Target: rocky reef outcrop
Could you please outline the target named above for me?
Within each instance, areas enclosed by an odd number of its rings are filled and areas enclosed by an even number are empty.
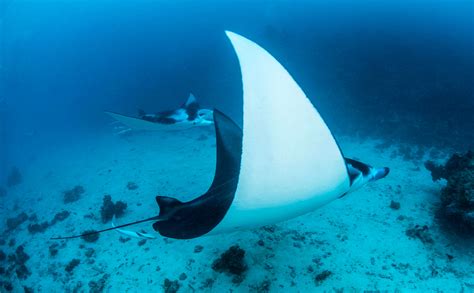
[[[464,235],[474,236],[474,151],[469,151],[465,154],[455,154],[443,165],[438,165],[431,161],[426,161],[425,166],[431,173],[433,181],[442,179],[446,179],[447,183],[445,187],[441,190],[441,206],[437,215],[442,219],[452,228]]]

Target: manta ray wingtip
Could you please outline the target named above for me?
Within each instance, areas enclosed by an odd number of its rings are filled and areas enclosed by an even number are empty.
[[[233,44],[238,40],[240,39],[241,40],[247,40],[244,37],[238,34],[228,30],[225,30],[225,33],[226,35],[230,40]]]

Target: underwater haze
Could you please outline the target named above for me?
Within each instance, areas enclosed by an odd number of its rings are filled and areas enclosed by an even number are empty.
[[[415,291],[470,292],[474,291],[474,157],[468,150],[474,150],[474,0],[278,1],[222,1],[0,0],[0,193],[2,217],[0,223],[0,292],[303,292]],[[205,192],[212,181],[216,164],[216,143],[214,126],[205,124],[183,130],[157,131],[136,128],[105,114],[105,110],[152,123],[179,124],[175,114],[192,92],[203,109],[218,109],[243,126],[243,86],[239,60],[224,31],[234,31],[264,48],[288,71],[324,119],[345,155],[372,165],[391,167],[390,175],[313,212],[287,221],[249,230],[185,240],[162,237],[147,222],[134,228],[139,234],[109,232],[93,237],[57,241],[50,237],[76,235],[92,229],[99,230],[157,215],[156,195],[167,195],[186,202]],[[157,115],[143,117],[139,110]],[[288,117],[269,117],[280,121]]]

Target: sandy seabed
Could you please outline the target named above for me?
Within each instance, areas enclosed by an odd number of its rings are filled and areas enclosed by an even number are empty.
[[[9,190],[3,201],[3,219],[0,229],[7,230],[5,219],[26,212],[29,216],[36,214],[37,222],[50,221],[56,213],[66,210],[70,212],[69,217],[51,226],[44,232],[31,234],[27,228],[30,221],[25,222],[12,231],[2,233],[6,243],[0,247],[8,256],[21,244],[30,258],[25,264],[31,274],[25,279],[18,279],[14,273],[9,279],[15,292],[23,292],[24,285],[38,292],[100,292],[102,286],[103,292],[162,292],[165,279],[179,282],[179,292],[362,292],[366,291],[435,292],[474,292],[474,245],[448,235],[440,229],[434,217],[442,182],[434,183],[421,162],[407,161],[391,154],[393,146],[383,150],[376,148],[378,141],[343,137],[338,140],[345,155],[376,166],[387,166],[391,168],[389,176],[311,213],[286,222],[253,230],[187,240],[166,239],[160,236],[144,243],[134,238],[123,243],[124,235],[114,232],[103,233],[96,242],[90,243],[80,239],[61,241],[49,240],[52,236],[76,234],[88,229],[109,228],[111,223],[103,224],[100,218],[100,209],[104,195],[111,195],[113,201],[125,201],[128,206],[123,217],[116,220],[120,224],[156,215],[160,211],[154,199],[155,195],[165,195],[188,201],[206,191],[214,176],[215,144],[213,131],[212,127],[173,133],[134,133],[124,136],[117,136],[110,133],[96,137],[80,138],[55,145],[36,155],[26,167],[22,168],[23,182]],[[246,251],[244,260],[248,267],[241,283],[233,283],[231,276],[212,270],[212,262],[231,246],[236,244]],[[407,237],[406,230],[416,225],[427,226],[434,243],[424,243],[420,239]],[[67,204],[63,203],[63,192],[77,185],[83,186],[85,191],[79,200]],[[132,228],[154,233],[149,222]],[[70,272],[64,270],[73,258],[81,262]],[[49,246],[59,243],[57,255],[51,256]],[[390,208],[391,200],[401,203],[399,209]],[[139,188],[132,190],[127,188],[128,182],[134,182]],[[13,247],[8,245],[11,239],[16,239]]]

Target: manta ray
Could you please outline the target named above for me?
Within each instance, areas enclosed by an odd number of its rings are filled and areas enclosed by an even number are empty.
[[[383,178],[390,172],[388,168],[376,168],[353,159],[345,158],[336,140],[316,109],[286,69],[269,53],[251,40],[227,30],[226,35],[230,40],[237,55],[241,70],[243,89],[243,125],[242,129],[227,116],[218,110],[212,111],[216,136],[216,163],[214,179],[207,192],[190,201],[184,202],[168,196],[156,196],[156,201],[159,207],[159,214],[149,218],[86,234],[66,237],[59,237],[54,239],[68,239],[115,229],[145,222],[153,222],[152,228],[163,236],[180,239],[186,239],[253,228],[283,221],[308,213],[361,187],[367,183]]]
[[[185,103],[182,104],[178,109],[159,112],[154,114],[148,114],[141,110],[138,111],[138,117],[132,117],[106,111],[105,113],[109,115],[113,118],[132,129],[138,130],[161,131],[169,131],[189,129],[195,126],[201,126],[213,124],[212,110],[201,108],[200,107],[195,96],[191,93]]]

